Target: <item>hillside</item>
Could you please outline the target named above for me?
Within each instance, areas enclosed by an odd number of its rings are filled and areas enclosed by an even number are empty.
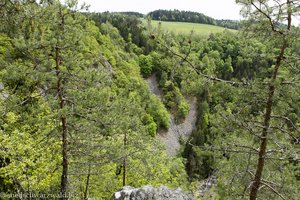
[[[129,200],[137,199],[170,200],[248,199],[252,200],[265,199],[277,200],[282,199],[300,200],[300,56],[300,32],[298,27],[294,27],[294,16],[300,18],[299,3],[288,0],[280,6],[277,1],[239,1],[245,5],[241,12],[245,18],[241,31],[224,29],[216,23],[190,21],[197,13],[176,11],[164,14],[165,18],[150,22],[150,18],[135,12],[112,13],[108,12],[100,13],[86,12],[87,7],[79,5],[74,1],[45,1],[5,0],[0,7],[0,199],[53,199],[66,200],[70,199]],[[228,28],[231,21],[223,20],[223,24]],[[144,2],[140,10],[147,8]],[[220,12],[213,6],[212,11]]]
[[[163,30],[173,32],[177,34],[181,33],[184,34],[190,34],[192,30],[195,34],[199,35],[206,36],[212,33],[217,33],[222,32],[227,29],[225,28],[219,26],[204,24],[195,23],[183,22],[171,22],[163,21],[153,20],[152,19],[151,24],[153,28],[157,28],[160,22]],[[145,19],[141,19],[145,25],[147,24],[147,20]],[[229,30],[233,32],[236,32],[236,30],[230,29],[227,30]]]

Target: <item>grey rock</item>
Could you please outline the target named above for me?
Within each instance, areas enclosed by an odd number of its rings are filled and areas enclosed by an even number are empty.
[[[155,188],[151,186],[144,186],[141,188],[133,188],[129,186],[125,186],[120,190],[112,195],[111,199],[109,200],[191,200],[194,198],[193,197],[183,192],[180,188],[176,189],[170,189],[164,186],[158,187],[160,188]]]

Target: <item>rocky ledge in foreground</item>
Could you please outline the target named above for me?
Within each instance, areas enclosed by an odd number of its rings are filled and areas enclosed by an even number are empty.
[[[168,188],[164,186],[158,187],[160,188],[155,188],[151,186],[144,186],[141,188],[133,188],[129,186],[125,186],[120,190],[112,195],[112,196],[110,200],[193,200],[192,196],[189,195],[184,193],[180,188],[173,190]]]

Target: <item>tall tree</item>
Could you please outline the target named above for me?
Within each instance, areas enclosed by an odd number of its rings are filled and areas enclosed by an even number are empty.
[[[258,152],[258,159],[255,173],[252,185],[251,183],[250,199],[253,200],[257,199],[259,189],[262,182],[262,176],[266,159],[266,153],[268,149],[268,140],[269,138],[272,113],[274,109],[274,95],[278,88],[276,85],[278,79],[278,75],[285,58],[287,49],[298,37],[295,37],[292,25],[292,16],[299,13],[298,8],[300,4],[297,2],[288,0],[274,1],[265,1],[248,0],[244,1],[237,1],[245,6],[246,10],[245,15],[250,20],[255,22],[255,25],[249,27],[251,32],[253,29],[265,37],[268,33],[272,36],[269,39],[277,42],[272,44],[274,44],[274,48],[280,48],[276,58],[271,77],[268,81],[267,97],[264,111],[263,124],[262,122],[263,128],[260,137],[260,144]]]

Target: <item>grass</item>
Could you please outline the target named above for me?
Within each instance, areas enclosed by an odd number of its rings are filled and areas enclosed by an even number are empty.
[[[173,22],[161,21],[161,26],[163,30],[176,33],[179,34],[190,34],[192,30],[194,33],[195,34],[200,35],[204,35],[206,36],[212,33],[222,32],[227,28],[225,28],[218,26],[203,24],[196,23],[180,22]],[[152,19],[151,24],[153,28],[157,28],[160,21],[153,20]],[[145,25],[147,25],[147,20],[143,19],[142,20]],[[237,32],[235,31],[237,30],[227,29],[233,32]]]

